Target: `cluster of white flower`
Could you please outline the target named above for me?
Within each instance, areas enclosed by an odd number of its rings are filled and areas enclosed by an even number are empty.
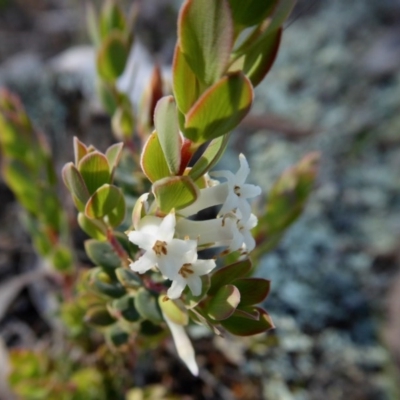
[[[196,252],[205,248],[216,247],[226,247],[230,251],[240,250],[245,254],[253,250],[256,242],[249,231],[257,225],[257,217],[251,213],[251,207],[248,200],[259,195],[261,191],[260,187],[244,183],[250,171],[245,155],[239,154],[240,167],[236,175],[229,171],[214,172],[211,176],[227,179],[223,184],[209,179],[209,187],[201,190],[198,199],[190,206],[179,211],[177,215],[172,212],[163,218],[150,215],[144,216],[138,223],[134,230],[128,234],[129,240],[144,250],[144,254],[130,265],[131,269],[139,273],[144,273],[153,268],[157,268],[165,278],[171,280],[172,284],[166,295],[171,299],[179,298],[187,284],[194,296],[201,294],[202,284],[200,276],[207,274],[216,266],[215,259],[199,260]],[[196,214],[203,209],[218,205],[222,205],[217,217],[213,219],[204,221],[194,221],[186,218]]]

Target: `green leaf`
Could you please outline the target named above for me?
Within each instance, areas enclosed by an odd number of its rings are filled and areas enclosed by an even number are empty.
[[[208,294],[213,295],[222,287],[233,282],[239,278],[245,277],[251,269],[252,265],[250,259],[246,259],[224,267],[219,269],[212,273],[211,278],[211,285]]]
[[[102,218],[107,215],[116,207],[123,197],[121,190],[113,185],[105,184],[98,188],[88,201],[85,208],[85,215],[89,218],[98,219]]]
[[[240,72],[235,72],[225,76],[207,90],[202,95],[189,111],[186,117],[184,136],[197,143],[202,143],[216,138],[225,134],[236,127],[248,112],[251,106],[253,99],[253,89],[249,80]]]
[[[120,267],[121,268],[117,268],[115,272],[118,280],[123,286],[129,289],[137,289],[144,285],[143,284],[143,283],[136,273],[129,269]]]
[[[272,18],[272,20],[268,27],[268,32],[272,32],[278,29],[286,20],[289,16],[293,9],[296,3],[296,0],[279,0],[279,1],[274,11]]]
[[[187,325],[189,321],[188,313],[183,304],[180,300],[173,300],[169,299],[166,301],[164,301],[166,295],[160,295],[158,299],[158,303],[162,311],[167,317],[170,320],[176,324],[183,325]]]
[[[103,267],[113,269],[120,267],[121,261],[115,252],[110,243],[106,242],[102,242],[94,239],[87,239],[84,244],[85,250],[88,256],[94,264]]]
[[[162,315],[158,304],[158,300],[156,296],[146,289],[141,287],[136,294],[136,307],[142,317],[151,321],[151,322],[158,323],[163,321]]]
[[[165,157],[171,175],[177,175],[180,169],[181,159],[182,138],[179,130],[179,126],[175,101],[172,96],[165,96],[159,100],[156,106],[154,116],[154,122],[159,141]]]
[[[271,14],[276,6],[279,2],[279,0],[247,0],[245,1],[241,0],[228,0],[232,11],[232,15],[236,26],[237,25],[245,27],[249,27],[258,24]]]
[[[122,32],[124,32],[126,28],[126,20],[124,15],[120,7],[116,4],[115,0],[107,0],[104,4],[102,11],[101,9],[100,21],[100,25],[101,37],[104,38],[108,36],[111,31],[116,30]]]
[[[254,87],[258,85],[264,78],[272,66],[277,56],[282,34],[282,28],[280,28],[275,31],[269,32],[268,29],[268,34],[264,35],[252,45],[249,43],[245,48],[245,53],[232,64],[230,71],[237,70],[242,70],[250,80]]]
[[[73,263],[73,259],[72,254],[70,248],[60,244],[58,244],[54,249],[53,247],[52,262],[54,267],[57,271],[62,272],[70,272],[72,271]]]
[[[99,267],[90,269],[89,279],[88,283],[90,288],[98,294],[113,298],[119,298],[127,292],[125,290],[119,282],[112,279],[110,277],[107,273],[105,273],[101,267]]]
[[[4,162],[2,170],[4,178],[8,185],[13,191],[21,204],[29,211],[36,215],[38,212],[38,202],[39,194],[37,188],[37,183],[27,167],[22,163],[15,159]]]
[[[121,324],[115,324],[107,328],[105,335],[107,342],[113,346],[118,348],[126,344],[129,340],[129,334],[119,325]]]
[[[97,151],[94,151],[89,153],[81,159],[78,165],[78,169],[83,179],[90,194],[91,195],[99,188],[104,184],[109,183],[111,179],[110,168],[107,159],[104,155]]]
[[[72,196],[77,198],[82,204],[86,204],[87,200],[90,198],[90,194],[81,174],[71,161],[70,163],[66,164],[62,170],[62,176],[65,184],[70,192],[71,192]]]
[[[111,176],[113,177],[115,170],[117,167],[121,158],[124,144],[122,143],[116,143],[108,148],[106,151],[105,155],[107,159],[109,165],[110,171]]]
[[[250,319],[232,315],[231,317],[225,320],[221,321],[221,325],[229,332],[235,335],[240,336],[249,336],[261,333],[274,328],[273,322],[267,312],[261,308],[255,307],[254,309],[258,311],[260,315],[258,320]]]
[[[129,294],[113,301],[110,307],[112,314],[117,318],[121,317],[130,322],[135,322],[141,319],[141,316],[138,311],[135,305],[135,296]]]
[[[96,83],[96,88],[98,95],[102,105],[109,115],[113,115],[116,110],[118,106],[119,100],[118,95],[112,85],[99,79],[98,79]]]
[[[74,159],[75,165],[78,165],[81,159],[87,154],[88,154],[88,150],[87,146],[83,143],[76,137],[74,137],[73,140],[74,155]]]
[[[85,12],[86,18],[86,24],[88,31],[89,36],[92,42],[95,46],[96,47],[99,45],[101,40],[100,33],[98,25],[98,19],[96,11],[94,6],[93,3],[89,2],[87,3],[86,4],[86,14]]]
[[[221,287],[216,294],[212,296],[207,306],[205,311],[208,315],[210,317],[215,320],[220,321],[230,317],[233,313],[237,307],[240,301],[240,293],[236,287],[232,285],[226,285]]]
[[[101,241],[106,239],[107,233],[107,227],[104,222],[100,220],[96,220],[86,217],[84,213],[80,212],[77,218],[78,223],[82,230],[89,236],[94,239],[100,240]]]
[[[238,307],[232,315],[233,316],[250,319],[259,321],[260,315],[260,314],[258,310],[257,310],[253,307],[240,307],[240,304]]]
[[[106,307],[102,306],[98,305],[100,306],[92,306],[86,313],[84,318],[85,322],[90,324],[94,326],[101,327],[108,326],[114,323],[115,319],[111,316]]]
[[[189,175],[193,180],[197,180],[201,177],[213,167],[219,160],[223,154],[227,146],[229,138],[228,133],[211,141],[204,152],[191,169]]]
[[[179,44],[177,44],[175,50],[172,69],[173,75],[173,91],[180,113],[186,114],[198,98],[200,94],[200,84],[196,76],[188,64],[180,48]]]
[[[154,182],[161,179],[169,176],[170,174],[169,168],[164,155],[157,133],[158,132],[153,132],[148,139],[143,148],[141,158],[141,167],[144,173],[151,182]]]
[[[183,53],[190,67],[201,81],[207,85],[210,85],[217,81],[224,73],[228,64],[231,51],[233,44],[233,38],[234,34],[232,17],[229,5],[226,0],[187,0],[181,9],[178,22],[178,39]]]
[[[125,140],[130,138],[133,136],[135,125],[134,117],[133,113],[131,109],[125,106],[119,106],[115,111],[112,117],[112,123],[111,123],[114,135],[120,140]]]
[[[107,214],[107,218],[109,223],[113,228],[117,227],[124,221],[126,212],[126,207],[125,198],[123,194],[121,193],[118,204]]]
[[[118,32],[114,31],[104,39],[97,53],[97,69],[99,74],[102,79],[108,82],[114,82],[123,73],[129,54],[129,48],[127,45],[126,40],[123,34]]]
[[[263,301],[267,297],[270,290],[270,281],[260,278],[242,278],[234,281],[234,285],[238,288],[241,296],[240,307],[244,306],[248,306],[257,304]]]
[[[153,193],[162,212],[168,213],[173,209],[177,210],[188,206],[194,202],[199,196],[199,191],[194,181],[188,176],[177,176],[175,177],[170,177],[159,180],[153,184]]]

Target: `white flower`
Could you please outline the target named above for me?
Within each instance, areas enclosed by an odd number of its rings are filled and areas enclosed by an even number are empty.
[[[183,326],[177,324],[172,321],[163,313],[163,316],[170,330],[179,356],[194,376],[198,376],[199,370],[198,366],[195,359],[195,353],[192,345],[187,335]]]
[[[215,260],[198,260],[197,252],[194,250],[183,255],[181,262],[181,267],[174,278],[171,286],[167,292],[167,296],[171,299],[175,299],[180,297],[184,288],[188,285],[193,295],[196,296],[200,295],[202,287],[202,281],[200,277],[210,272],[216,265]]]
[[[247,200],[258,196],[261,192],[261,188],[258,186],[250,184],[246,184],[245,181],[250,172],[250,169],[244,154],[239,154],[240,167],[236,174],[234,174],[230,171],[222,171],[214,172],[210,175],[227,179],[228,191],[227,197],[219,213],[222,216],[229,212],[236,212],[238,209],[240,219],[246,221],[249,219],[251,212],[251,206]]]
[[[137,225],[137,230],[132,231],[128,234],[129,240],[146,252],[136,261],[130,264],[130,268],[139,273],[144,273],[155,266],[157,266],[163,275],[170,279],[174,278],[182,265],[182,256],[189,251],[195,251],[198,243],[194,240],[186,240],[174,239],[176,221],[173,212],[164,218],[152,216],[146,216],[141,219]]]
[[[250,253],[255,247],[256,242],[251,233],[251,229],[252,229],[257,225],[258,221],[257,217],[252,213],[249,218],[245,223],[242,219],[238,219],[235,215],[231,214],[227,214],[226,220],[230,222],[230,225],[233,232],[233,237],[229,248],[231,251],[235,251],[241,249],[246,253]]]

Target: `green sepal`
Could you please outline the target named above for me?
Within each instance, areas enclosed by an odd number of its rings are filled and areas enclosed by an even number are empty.
[[[257,320],[236,316],[232,316],[225,320],[221,321],[221,325],[229,332],[234,335],[241,336],[250,336],[258,334],[269,330],[274,328],[273,322],[267,312],[260,307],[253,308],[259,312],[259,319]]]
[[[171,321],[176,324],[181,325],[187,325],[189,321],[188,313],[182,302],[178,299],[179,300],[173,300],[169,299],[165,300],[165,295],[160,295],[158,298],[158,303],[162,311],[167,317]]]
[[[107,227],[102,220],[97,220],[86,217],[84,213],[80,212],[78,215],[77,220],[80,227],[87,235],[94,239],[100,240],[101,241],[106,239],[107,235]]]
[[[234,36],[233,22],[230,8],[227,0],[187,0],[182,7],[179,15],[178,24],[178,40],[182,51],[190,67],[200,80],[207,85],[211,85],[219,79],[225,71],[228,63],[233,44]]]
[[[110,314],[106,307],[99,305],[95,306],[93,306],[89,308],[89,309],[86,313],[84,319],[85,322],[97,327],[103,327],[108,326],[116,322],[115,321],[115,320]]]
[[[205,312],[211,319],[218,321],[224,320],[230,317],[236,309],[240,302],[240,292],[235,286],[231,285],[225,285],[219,289],[217,293],[211,297],[206,307]]]
[[[171,175],[177,175],[180,169],[181,159],[182,138],[180,133],[176,106],[174,98],[171,96],[165,96],[158,101],[154,113],[154,124],[163,153]]]
[[[169,168],[166,160],[158,137],[157,132],[154,131],[149,137],[144,146],[142,151],[141,158],[141,166],[142,170],[149,180],[153,182],[169,176],[170,174]]]
[[[78,165],[78,169],[83,179],[91,196],[99,188],[104,184],[108,184],[111,180],[111,176],[110,169],[106,156],[101,153],[97,151],[94,151],[89,153],[81,159]]]
[[[97,55],[97,71],[102,79],[108,82],[114,82],[124,71],[129,54],[129,47],[123,34],[114,30],[104,39],[99,48]]]
[[[109,307],[111,314],[118,319],[121,317],[127,321],[132,322],[136,322],[142,318],[138,311],[135,305],[135,296],[130,294],[129,294],[113,301]]]
[[[184,208],[196,201],[199,195],[199,190],[193,180],[188,176],[176,176],[174,177],[169,177],[159,180],[153,184],[152,189],[158,205],[161,211],[167,214],[173,209],[180,210],[178,209]]]
[[[219,269],[212,273],[211,278],[211,283],[210,288],[208,292],[209,295],[214,295],[222,287],[233,282],[237,279],[247,276],[252,267],[250,259],[246,259],[224,267]]]
[[[253,100],[253,89],[251,84],[247,77],[241,72],[237,71],[229,74],[225,76],[204,92],[187,114],[185,124],[184,136],[194,142],[199,144],[216,138],[225,134],[236,127],[249,111]]]
[[[115,269],[121,266],[121,261],[115,252],[110,243],[97,240],[93,239],[89,239],[85,241],[84,245],[86,253],[93,263],[102,267],[110,269]]]
[[[197,180],[209,171],[219,160],[223,154],[227,146],[230,134],[226,134],[211,141],[211,142],[201,156],[196,162],[190,170],[189,175],[193,180]]]
[[[143,318],[149,320],[154,323],[158,323],[163,321],[162,315],[158,304],[158,300],[156,296],[145,288],[140,288],[137,292],[136,296],[136,300],[135,304],[138,311]]]

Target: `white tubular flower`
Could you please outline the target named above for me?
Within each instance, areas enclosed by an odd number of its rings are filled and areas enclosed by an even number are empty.
[[[128,234],[129,240],[146,252],[136,261],[130,264],[130,268],[139,273],[144,273],[157,265],[163,276],[173,280],[182,265],[182,256],[189,251],[195,251],[198,243],[194,240],[186,240],[174,239],[175,227],[176,222],[175,215],[172,213],[163,218],[152,216],[146,216],[141,219],[137,225],[137,230],[132,231]]]
[[[195,250],[186,253],[182,258],[181,267],[174,278],[171,286],[167,292],[167,296],[171,299],[175,299],[180,297],[184,288],[188,285],[193,295],[196,296],[200,295],[202,288],[202,281],[200,276],[207,274],[216,266],[215,260],[212,259],[208,260],[197,260],[197,253]]]
[[[221,177],[227,179],[228,192],[227,197],[219,213],[222,216],[229,212],[234,212],[239,211],[239,218],[245,221],[249,219],[251,212],[251,206],[247,200],[255,197],[261,194],[261,188],[258,186],[250,184],[246,184],[245,181],[250,172],[250,169],[244,154],[239,154],[240,167],[236,174],[229,171],[220,171],[211,173],[212,176],[217,177]]]
[[[183,326],[177,324],[172,321],[163,313],[163,316],[171,332],[175,345],[177,351],[179,356],[194,376],[198,376],[199,370],[198,366],[195,359],[195,353],[192,345],[187,335]]]
[[[234,251],[242,249],[244,253],[250,253],[254,249],[256,244],[254,239],[251,233],[251,229],[252,229],[257,225],[258,221],[257,217],[253,214],[250,215],[249,219],[245,222],[241,219],[236,218],[233,214],[229,215],[228,213],[226,220],[230,222],[231,229],[233,230],[233,238],[229,247],[230,251]]]

